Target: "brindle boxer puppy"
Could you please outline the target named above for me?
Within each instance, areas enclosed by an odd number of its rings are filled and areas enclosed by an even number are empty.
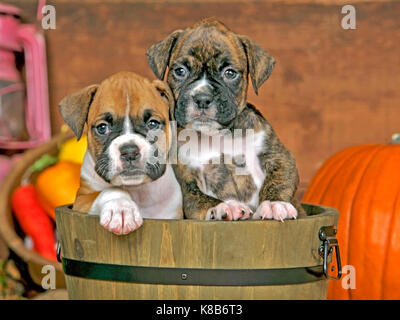
[[[227,146],[220,146],[218,150],[199,151],[199,155],[179,157],[181,161],[174,169],[183,193],[183,205],[185,216],[189,218],[227,220],[247,219],[251,216],[255,219],[272,219],[281,220],[294,217],[305,213],[295,197],[299,179],[294,158],[280,141],[269,123],[251,104],[246,102],[249,75],[255,92],[269,78],[275,63],[274,58],[246,36],[235,34],[220,22],[214,19],[206,19],[190,28],[175,31],[162,41],[155,44],[146,52],[150,66],[157,77],[163,79],[168,66],[167,81],[173,92],[176,102],[174,113],[180,129],[194,129],[199,136],[226,135],[227,130],[233,134],[237,128],[247,132],[254,129],[254,137],[245,154]],[[233,139],[236,143],[243,144],[243,137]],[[239,167],[245,174],[235,174]],[[223,160],[233,158],[232,163]],[[220,160],[219,164],[215,164],[216,157]]]
[[[182,217],[181,201],[182,201],[181,191],[172,169],[166,162],[165,158],[170,147],[171,133],[169,118],[169,110],[174,102],[172,94],[166,83],[156,80],[152,82],[133,73],[121,72],[106,79],[99,85],[92,85],[66,97],[61,102],[59,108],[64,119],[74,132],[78,139],[82,136],[85,124],[87,122],[88,147],[81,170],[81,184],[73,208],[76,210],[100,216],[100,225],[117,234],[126,234],[140,227],[143,221],[142,217],[148,218],[175,219]],[[166,139],[159,139],[167,143],[155,143],[155,134]]]

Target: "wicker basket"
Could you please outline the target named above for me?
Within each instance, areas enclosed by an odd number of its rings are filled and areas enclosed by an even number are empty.
[[[36,289],[40,289],[42,280],[45,274],[41,273],[44,265],[53,265],[56,271],[56,288],[65,288],[65,280],[61,264],[47,259],[26,247],[22,238],[17,233],[15,224],[11,208],[10,199],[13,192],[20,184],[22,176],[31,165],[44,154],[56,155],[58,152],[58,146],[67,139],[71,137],[71,133],[61,133],[48,142],[34,149],[27,151],[14,166],[3,182],[0,188],[0,235],[3,239],[10,250],[11,256],[9,257],[15,261],[23,279],[29,286],[36,286]],[[31,176],[31,182],[34,183],[35,175]]]

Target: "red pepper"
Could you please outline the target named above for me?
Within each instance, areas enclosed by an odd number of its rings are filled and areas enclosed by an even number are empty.
[[[32,185],[29,184],[18,187],[13,193],[11,199],[11,205],[18,222],[25,234],[32,239],[34,246],[34,250],[45,258],[56,261],[54,227],[49,217],[40,205],[35,187]]]

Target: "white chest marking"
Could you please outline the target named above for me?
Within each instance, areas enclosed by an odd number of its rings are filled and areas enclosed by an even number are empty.
[[[182,202],[182,194],[180,186],[175,177],[172,167],[168,164],[164,175],[157,180],[137,186],[131,187],[126,187],[125,190],[129,192],[133,201],[137,204],[143,217],[145,218],[162,219],[179,219],[183,218],[181,210]]]
[[[224,136],[222,140],[215,136],[207,139],[202,138],[194,148],[192,143],[191,148],[184,148],[183,152],[179,152],[180,161],[187,164],[191,168],[199,169],[200,173],[200,180],[204,183],[200,188],[205,194],[216,197],[210,190],[207,190],[204,175],[205,166],[210,163],[217,164],[221,161],[221,155],[224,155],[225,164],[233,164],[232,159],[241,159],[245,161],[243,166],[237,166],[234,174],[241,175],[250,175],[253,179],[256,189],[251,199],[248,204],[258,207],[258,195],[265,179],[266,175],[262,169],[259,161],[258,156],[264,149],[265,131],[255,133],[248,130],[247,134],[232,137],[228,136]],[[189,150],[191,152],[185,152]]]
[[[179,219],[183,218],[181,209],[182,203],[182,195],[180,187],[176,179],[173,171],[170,165],[167,165],[166,171],[163,176],[155,181],[124,189],[123,187],[116,187],[103,180],[95,171],[95,161],[87,150],[81,169],[81,178],[85,180],[93,191],[97,191],[112,190],[111,194],[106,192],[106,197],[100,195],[92,206],[91,213],[96,215],[100,213],[101,205],[105,202],[109,200],[110,196],[117,198],[128,193],[131,198],[137,205],[141,214],[144,218],[165,219]]]

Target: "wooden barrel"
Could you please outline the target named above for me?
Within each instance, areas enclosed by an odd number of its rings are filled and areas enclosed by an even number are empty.
[[[326,299],[328,282],[323,272],[324,260],[321,256],[320,248],[326,243],[321,236],[321,228],[336,226],[339,212],[331,208],[304,204],[308,217],[282,222],[272,221],[226,221],[164,220],[145,219],[141,228],[125,236],[114,235],[100,226],[98,217],[76,212],[65,206],[56,209],[56,217],[57,229],[61,243],[62,258],[68,293],[71,299]]]

